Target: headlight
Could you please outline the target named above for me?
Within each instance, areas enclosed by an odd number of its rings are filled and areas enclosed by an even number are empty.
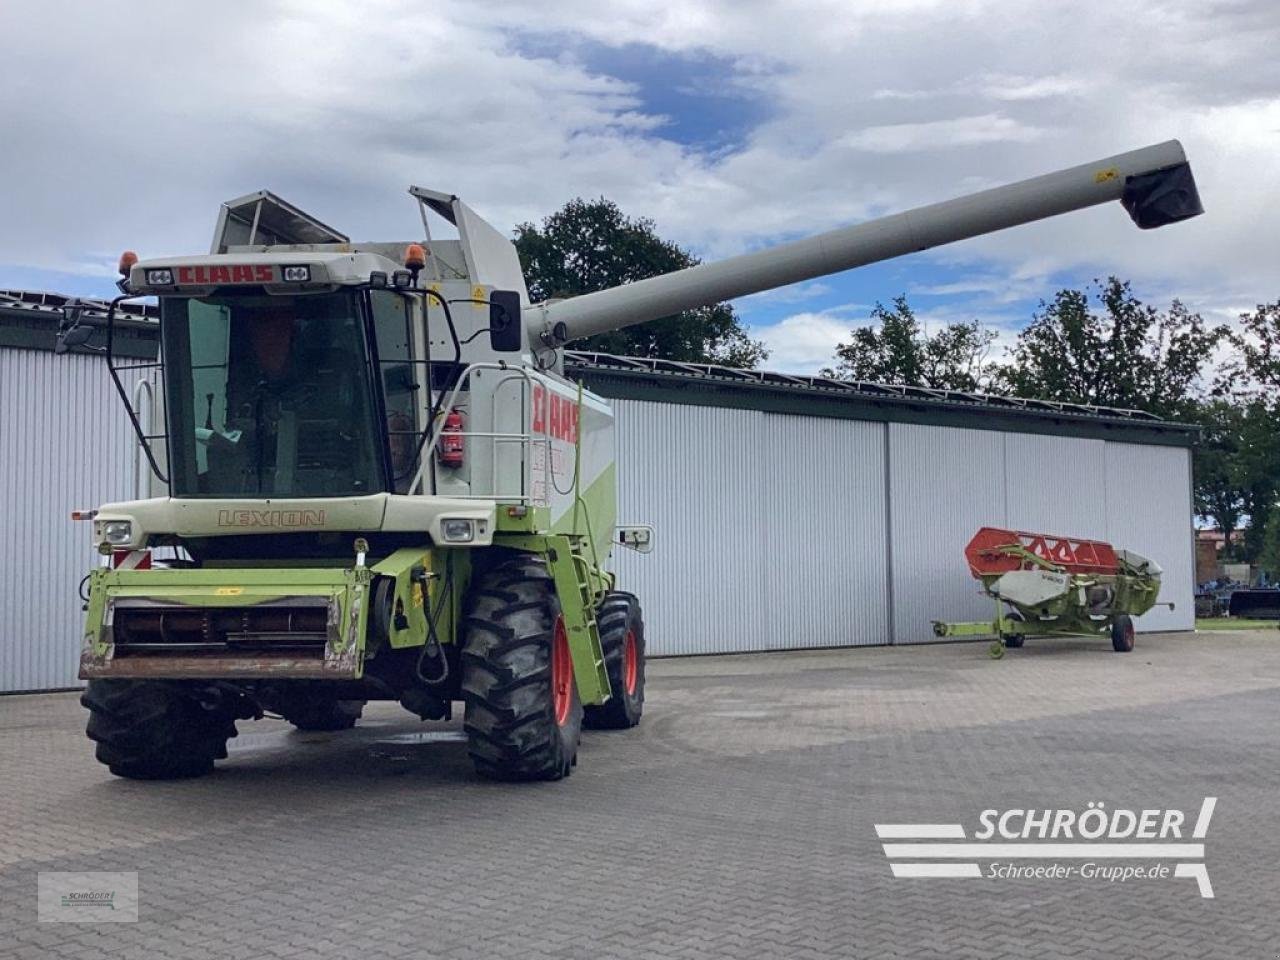
[[[282,277],[285,282],[310,282],[310,270],[309,266],[303,265],[291,265],[282,267]]]
[[[103,523],[103,539],[108,543],[114,545],[121,545],[129,543],[132,538],[132,526],[131,521],[125,520],[116,520]]]
[[[447,542],[471,542],[474,538],[474,522],[469,519],[446,519],[442,521],[441,528],[443,539]]]
[[[149,269],[145,271],[146,284],[150,286],[168,286],[173,285],[173,271],[170,269]]]

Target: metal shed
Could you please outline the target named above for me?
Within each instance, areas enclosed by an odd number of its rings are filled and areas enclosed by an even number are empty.
[[[1162,599],[1176,603],[1174,612],[1158,608],[1139,620],[1140,630],[1193,627],[1193,550],[1190,453],[1196,429],[1134,412],[571,352],[567,372],[615,403],[620,521],[652,523],[658,530],[657,549],[647,556],[620,550],[614,562],[624,584],[643,598],[651,654],[688,654],[927,641],[932,618],[978,619],[991,612],[963,564],[962,546],[980,525],[1014,526],[1110,540],[1152,557],[1166,569]],[[0,692],[75,687],[81,614],[76,585],[95,560],[85,529],[69,520],[69,510],[133,496],[136,446],[99,356],[51,352],[64,296],[0,290],[0,460],[6,502],[27,506],[0,514],[0,533],[9,545],[13,575],[0,579],[0,608],[8,614],[0,639]],[[155,355],[155,331],[145,308],[137,308],[117,330],[116,350],[138,358]]]
[[[1111,540],[1156,560],[1165,570],[1161,597],[1176,609],[1157,608],[1137,620],[1140,631],[1193,629],[1194,547],[1190,450],[1198,430],[1135,411],[747,371],[720,367],[579,353],[570,355],[569,372],[614,402],[618,426],[619,522],[651,522],[658,530],[655,553],[644,557],[621,550],[614,561],[624,583],[643,599],[652,652],[682,654],[934,641],[932,619],[978,620],[993,614],[962,559],[965,542],[984,524]]]

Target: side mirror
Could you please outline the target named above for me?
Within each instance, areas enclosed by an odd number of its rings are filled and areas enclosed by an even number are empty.
[[[83,315],[84,306],[77,300],[69,300],[62,308],[62,316],[55,343],[55,353],[64,354],[74,347],[83,346],[93,335],[95,328],[84,322]]]
[[[615,542],[620,545],[644,554],[650,553],[654,546],[654,527],[646,525],[636,525],[632,526],[620,526],[615,528]]]
[[[498,352],[519,352],[523,345],[520,296],[516,291],[493,290],[489,296],[490,312],[490,320],[489,324],[491,349]]]

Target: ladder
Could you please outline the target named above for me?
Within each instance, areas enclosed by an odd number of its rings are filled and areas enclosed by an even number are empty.
[[[597,591],[592,581],[593,568],[583,550],[582,537],[570,535],[557,538],[568,550],[558,549],[552,551],[549,565],[565,619],[576,679],[582,699],[588,703],[604,703],[610,696],[610,687],[596,614],[597,604]]]

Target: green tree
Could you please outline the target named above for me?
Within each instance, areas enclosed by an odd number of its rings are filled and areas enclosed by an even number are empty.
[[[1244,532],[1244,559],[1256,563],[1262,551],[1264,534],[1271,518],[1280,514],[1277,502],[1280,497],[1280,438],[1277,434],[1277,408],[1260,400],[1254,400],[1244,405],[1240,435],[1240,445],[1234,459],[1235,467],[1243,493],[1243,508],[1250,521]]]
[[[1274,510],[1263,531],[1262,544],[1258,562],[1268,573],[1273,581],[1280,579],[1280,510]]]
[[[1127,283],[1111,276],[1106,282],[1095,281],[1093,292],[1099,311],[1093,308],[1086,290],[1061,290],[1050,303],[1044,303],[1020,336],[999,376],[1004,387],[1015,396],[1137,409],[1173,419],[1193,415],[1198,397],[1203,393],[1202,378],[1217,346],[1230,334],[1226,326],[1210,326],[1175,299],[1165,313],[1138,300]]]
[[[1240,468],[1240,449],[1243,442],[1244,408],[1225,399],[1214,399],[1202,405],[1196,417],[1204,430],[1194,453],[1193,460],[1195,509],[1198,516],[1215,523],[1226,535],[1228,545],[1244,514],[1249,491],[1247,481]]]
[[[526,222],[516,227],[514,240],[533,302],[585,294],[696,265],[700,261],[678,245],[659,238],[650,219],[627,217],[616,204],[603,198],[589,202],[578,197],[542,221],[541,227]],[[705,362],[753,368],[768,356],[762,343],[750,338],[730,304],[722,303],[681,312],[673,316],[572,342],[575,349],[692,362]]]
[[[986,359],[996,335],[982,328],[977,321],[953,323],[931,335],[925,331],[904,296],[893,299],[891,309],[878,302],[870,315],[874,325],[853,328],[849,340],[836,346],[836,366],[823,371],[823,375],[835,378],[968,391],[980,390],[985,382]]]
[[[1280,410],[1280,301],[1270,304],[1259,305],[1254,313],[1241,315],[1242,332],[1237,337],[1242,363],[1237,367],[1249,381],[1244,385],[1246,390],[1251,388],[1254,395],[1270,406]]]
[[[1233,337],[1238,357],[1227,365],[1219,384],[1219,390],[1239,405],[1241,412],[1239,444],[1233,459],[1234,468],[1243,496],[1243,511],[1249,519],[1244,538],[1244,558],[1251,562],[1274,563],[1265,559],[1280,522],[1280,302],[1259,305],[1255,311],[1241,316],[1240,331]]]

